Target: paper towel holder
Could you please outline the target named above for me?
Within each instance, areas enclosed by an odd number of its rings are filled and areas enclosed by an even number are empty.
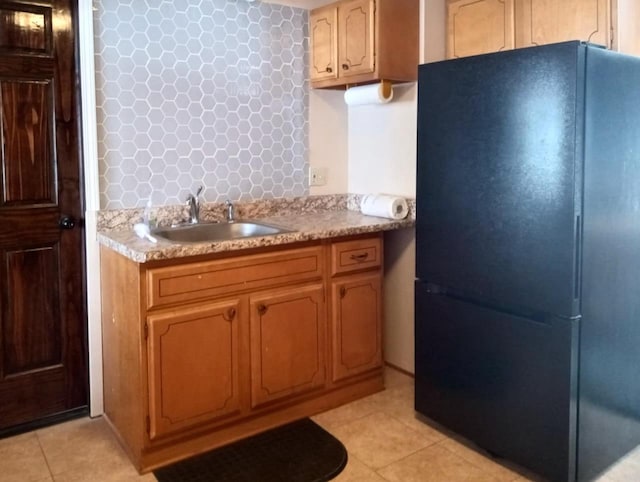
[[[392,89],[392,81],[383,79],[379,81],[382,87],[382,91],[385,98],[387,98],[391,95]],[[346,84],[346,86],[345,86],[347,90],[351,88],[356,87],[359,85],[357,84],[352,84],[354,85]]]
[[[346,84],[345,97],[345,104],[350,105],[377,104],[384,104],[390,102],[393,98],[393,87],[391,81],[382,79],[379,83],[373,83],[362,85],[355,84],[355,85]]]
[[[393,89],[391,81],[387,80],[381,80],[381,82],[382,94],[384,98],[388,98],[392,96],[393,92]]]

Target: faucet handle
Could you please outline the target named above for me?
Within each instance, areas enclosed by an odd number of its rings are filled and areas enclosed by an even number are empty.
[[[199,205],[199,197],[203,191],[204,187],[200,185],[197,190],[195,195],[191,193],[188,193],[185,201],[187,205],[191,205],[193,203],[197,205],[198,203]]]

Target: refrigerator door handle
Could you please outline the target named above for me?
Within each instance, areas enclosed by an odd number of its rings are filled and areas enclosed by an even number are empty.
[[[581,232],[582,228],[581,223],[581,216],[576,214],[575,233],[574,265],[574,299],[577,300],[580,295],[581,265]]]

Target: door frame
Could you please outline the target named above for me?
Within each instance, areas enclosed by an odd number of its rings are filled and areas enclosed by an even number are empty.
[[[78,29],[77,36],[78,41],[79,71],[81,89],[80,102],[82,122],[81,127],[82,149],[82,168],[84,172],[86,273],[86,288],[89,372],[89,398],[90,416],[95,417],[103,414],[103,379],[102,356],[101,311],[100,266],[99,246],[97,240],[97,214],[100,208],[99,164],[97,146],[95,75],[94,50],[93,11],[92,0],[77,0]]]

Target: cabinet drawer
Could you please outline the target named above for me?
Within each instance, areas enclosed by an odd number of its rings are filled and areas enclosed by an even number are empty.
[[[322,250],[320,246],[316,246],[273,253],[233,257],[229,259],[192,263],[183,265],[151,269],[147,272],[148,293],[147,308],[150,309],[172,304],[209,299],[214,296],[243,291],[252,290],[272,285],[310,280],[322,277]]]
[[[382,243],[380,237],[371,238],[349,241],[333,243],[331,246],[331,272],[332,276],[339,274],[365,269],[374,268],[381,266],[382,258]]]

